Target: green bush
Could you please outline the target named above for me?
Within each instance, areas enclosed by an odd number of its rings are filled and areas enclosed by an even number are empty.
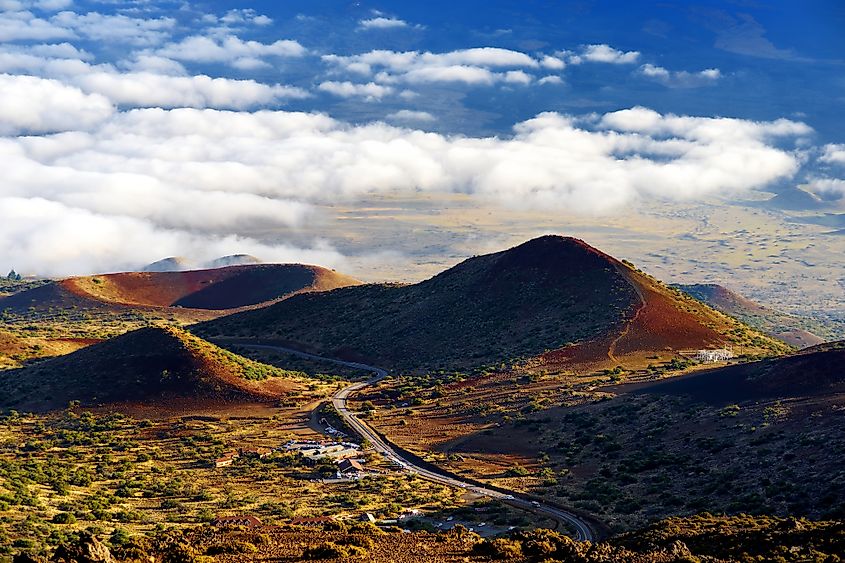
[[[76,522],[76,518],[73,514],[65,512],[61,512],[53,516],[52,522],[58,524],[73,524]]]
[[[334,542],[329,541],[305,549],[302,556],[303,559],[313,560],[343,558],[363,556],[367,554],[367,550],[361,547],[352,545],[340,545]]]
[[[473,552],[482,556],[500,560],[510,560],[519,559],[523,557],[522,545],[517,541],[511,539],[501,538],[496,539],[485,540],[477,544],[473,547]]]
[[[236,540],[229,540],[222,543],[213,545],[207,548],[206,554],[211,556],[218,555],[255,553],[258,551],[255,545],[246,541]]]

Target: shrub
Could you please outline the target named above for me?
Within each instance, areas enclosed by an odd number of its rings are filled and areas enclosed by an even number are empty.
[[[58,524],[73,524],[77,521],[73,514],[65,512],[61,512],[53,516],[52,522]]]
[[[258,551],[255,545],[246,541],[238,540],[229,540],[222,543],[213,545],[207,548],[206,554],[212,556],[216,555],[237,554],[255,553]]]
[[[367,553],[366,549],[352,545],[340,545],[334,542],[328,541],[312,547],[306,548],[303,553],[302,558],[312,560],[342,558],[363,556]]]
[[[519,542],[511,539],[501,538],[485,540],[477,544],[473,547],[473,552],[479,555],[493,559],[508,560],[519,559],[523,557],[522,547]]]
[[[513,467],[508,469],[505,473],[506,476],[511,477],[517,477],[526,476],[530,474],[530,472],[522,466],[517,465]]]

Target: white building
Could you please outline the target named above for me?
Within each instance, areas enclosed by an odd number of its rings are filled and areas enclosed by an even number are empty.
[[[711,363],[728,360],[734,357],[732,350],[724,348],[720,349],[708,349],[698,350],[695,357],[696,360],[702,363]]]

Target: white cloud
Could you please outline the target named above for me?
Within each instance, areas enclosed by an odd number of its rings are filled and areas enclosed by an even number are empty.
[[[397,18],[385,17],[380,16],[359,21],[359,24],[362,29],[392,29],[409,27],[406,21]]]
[[[625,52],[614,48],[606,44],[594,44],[585,46],[578,55],[571,56],[569,60],[570,64],[579,64],[585,61],[590,62],[616,64],[624,64],[635,63],[639,58],[641,54],[637,51],[629,51]]]
[[[807,190],[825,199],[845,202],[845,180],[837,178],[821,177],[810,178],[806,186]]]
[[[819,159],[821,162],[831,164],[840,164],[845,165],[845,144],[828,144],[823,147],[823,153]]]
[[[419,54],[419,61],[423,64],[449,65],[462,64],[472,65],[495,68],[500,67],[528,67],[533,68],[538,66],[538,62],[528,55],[524,53],[507,49],[488,47],[459,50],[440,54],[426,53]]]
[[[392,87],[380,85],[372,82],[364,84],[358,84],[347,81],[343,82],[329,81],[321,83],[318,87],[319,90],[341,97],[347,98],[354,97],[361,97],[370,100],[377,100],[394,92]]]
[[[564,60],[555,56],[545,55],[540,61],[540,65],[544,68],[552,70],[561,70],[565,68],[566,64]]]
[[[0,13],[0,41],[8,41],[31,40],[40,41],[62,39],[71,39],[78,36],[71,29],[36,16],[28,11],[5,11]]]
[[[508,83],[525,85],[530,84],[533,80],[533,76],[532,76],[521,70],[514,70],[512,71],[508,71],[504,73],[504,81]]]
[[[122,61],[121,65],[128,70],[136,72],[148,72],[153,74],[179,76],[186,75],[187,71],[182,64],[174,60],[161,56],[138,53],[132,60]]]
[[[233,9],[228,11],[225,15],[219,18],[212,16],[213,21],[218,21],[228,26],[233,26],[245,24],[251,24],[261,26],[271,25],[274,21],[269,17],[265,15],[259,14],[253,9]]]
[[[217,62],[230,64],[239,68],[255,68],[266,65],[260,57],[299,57],[306,54],[306,50],[298,41],[288,40],[278,40],[269,44],[253,41],[245,41],[232,35],[221,38],[217,38],[195,35],[183,39],[179,42],[169,44],[157,50],[156,54],[160,56],[183,61],[206,63]]]
[[[35,55],[45,57],[56,58],[77,59],[85,61],[93,59],[93,55],[87,51],[81,50],[67,42],[56,44],[50,44],[28,45],[26,51]]]
[[[452,65],[450,66],[426,66],[410,70],[403,75],[402,79],[412,84],[427,83],[440,83],[456,82],[468,84],[493,84],[497,78],[496,74],[487,69],[478,67],[461,65]],[[379,78],[382,80],[392,78],[388,75]]]
[[[385,50],[376,50],[361,54],[349,56],[327,55],[323,56],[324,61],[348,72],[368,76],[373,75],[377,81],[387,83],[406,82],[415,84],[426,83],[462,83],[472,85],[488,85],[498,82],[506,82],[527,84],[534,79],[521,68],[538,68],[540,63],[525,53],[501,48],[486,47],[459,50],[443,53],[420,52],[416,51],[400,52]],[[499,69],[514,69],[503,73]]]
[[[134,60],[121,63],[131,72],[120,72],[110,65],[92,65],[77,59],[51,59],[17,53],[5,53],[0,50],[0,72],[23,71],[58,80],[69,86],[80,89],[87,94],[97,94],[105,97],[113,103],[125,107],[180,107],[242,109],[281,104],[291,99],[303,99],[311,95],[301,88],[279,84],[266,84],[251,80],[239,80],[223,78],[214,78],[204,75],[187,76],[183,67],[174,61],[156,56],[140,55]]]
[[[544,85],[545,84],[562,84],[563,80],[560,76],[552,75],[542,76],[538,81],[538,84]]]
[[[692,88],[711,85],[715,84],[722,76],[719,69],[713,68],[697,72],[679,71],[670,71],[662,67],[650,64],[645,64],[640,67],[638,71],[641,75],[659,82],[667,86],[675,88]]]
[[[131,107],[157,107],[170,108],[181,107],[204,108],[247,109],[259,106],[276,105],[288,99],[301,99],[309,96],[308,92],[296,87],[264,84],[251,80],[240,80],[210,77],[205,75],[185,76],[171,76],[147,72],[136,72],[122,73],[94,70],[70,76],[68,80],[86,92],[101,94],[116,104]]]
[[[130,217],[103,215],[41,198],[0,197],[3,219],[0,225],[0,254],[6,263],[20,271],[51,276],[60,276],[135,269],[166,256],[187,255],[201,262],[236,253],[254,254],[267,261],[279,262],[312,263],[343,269],[348,260],[325,242],[315,241],[310,247],[300,248],[286,243],[268,244],[244,236],[199,234],[181,230],[164,230],[146,221]]]
[[[166,255],[195,255],[205,239],[212,255],[246,251],[272,260],[271,248],[243,238],[244,229],[273,224],[297,226],[321,205],[349,201],[377,193],[430,192],[468,194],[520,208],[566,209],[571,212],[609,213],[646,198],[693,200],[711,196],[731,195],[792,177],[800,166],[801,156],[776,146],[811,133],[805,124],[784,120],[770,122],[664,115],[639,107],[594,117],[573,117],[548,112],[516,125],[509,138],[450,136],[378,123],[354,126],[322,115],[278,111],[242,112],[184,109],[138,109],[93,121],[87,131],[0,140],[0,158],[4,163],[4,182],[0,184],[0,254],[46,273],[118,268],[121,255],[148,262]],[[394,117],[423,117],[399,112]]]
[[[176,24],[176,20],[168,17],[153,18],[149,19],[131,17],[121,14],[106,15],[95,12],[80,14],[70,11],[62,11],[50,18],[50,22],[55,25],[72,31],[80,35],[93,40],[140,46],[152,46],[160,44],[168,38]]]
[[[436,118],[430,113],[423,111],[403,109],[387,115],[386,118],[388,121],[403,122],[433,122]]]
[[[90,128],[108,118],[114,111],[112,104],[103,96],[96,94],[87,94],[78,89],[64,84],[58,81],[28,76],[21,76],[2,74],[0,78],[0,135],[32,134]]]

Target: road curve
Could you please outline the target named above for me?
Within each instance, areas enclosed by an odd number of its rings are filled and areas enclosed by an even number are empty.
[[[445,470],[435,472],[416,464],[383,440],[379,434],[346,406],[350,395],[385,378],[389,373],[384,369],[364,364],[320,356],[281,346],[231,341],[231,343],[247,348],[272,350],[286,353],[309,359],[323,361],[371,372],[375,375],[369,379],[352,384],[337,391],[332,397],[332,404],[347,425],[371,444],[374,449],[390,461],[427,480],[448,486],[466,489],[477,494],[496,499],[513,507],[535,513],[565,524],[575,530],[575,539],[581,541],[592,541],[596,538],[593,529],[588,522],[572,512],[538,501],[527,500],[519,497],[517,493],[504,492],[500,489],[496,490],[468,482]]]

